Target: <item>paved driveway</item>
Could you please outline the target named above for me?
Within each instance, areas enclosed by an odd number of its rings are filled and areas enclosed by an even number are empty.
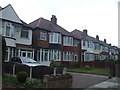
[[[108,79],[108,77],[107,76],[103,76],[90,74],[79,73],[67,72],[71,74],[72,74],[73,78],[73,81],[72,88],[87,88],[91,86],[92,85],[97,84],[103,81]]]

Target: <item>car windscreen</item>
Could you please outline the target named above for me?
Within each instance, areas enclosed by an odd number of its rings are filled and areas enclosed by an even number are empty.
[[[30,58],[22,57],[21,58],[22,62],[25,63],[38,63],[36,61]]]

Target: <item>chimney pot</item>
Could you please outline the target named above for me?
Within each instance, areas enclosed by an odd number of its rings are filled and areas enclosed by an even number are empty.
[[[53,24],[57,24],[57,19],[55,15],[52,15],[51,21]]]
[[[96,39],[99,40],[99,36],[97,35],[96,34]]]
[[[83,32],[86,36],[87,34],[87,30],[85,29],[84,28]]]
[[[104,39],[105,44],[106,43],[106,39]]]

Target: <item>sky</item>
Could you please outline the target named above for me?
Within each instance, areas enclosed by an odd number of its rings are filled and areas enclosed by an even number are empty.
[[[10,3],[19,17],[21,19],[27,23],[29,23],[41,17],[42,17],[49,20],[53,16],[51,15],[56,15],[57,19],[57,24],[59,25],[70,32],[76,29],[83,31],[83,29],[87,29],[88,31],[88,35],[94,37],[96,37],[96,35],[99,35],[99,39],[103,41],[105,39],[106,39],[108,44],[110,43],[114,46],[118,46],[118,1],[120,0],[0,0],[0,6],[4,7],[8,5]]]

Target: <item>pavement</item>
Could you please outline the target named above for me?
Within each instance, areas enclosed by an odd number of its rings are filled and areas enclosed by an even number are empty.
[[[90,89],[94,88],[92,89],[99,88],[112,90],[115,89],[116,90],[120,90],[120,78],[116,77],[114,77],[112,78],[97,84],[93,85],[89,87],[87,87],[89,88],[84,90],[90,90],[88,89],[92,90]]]

